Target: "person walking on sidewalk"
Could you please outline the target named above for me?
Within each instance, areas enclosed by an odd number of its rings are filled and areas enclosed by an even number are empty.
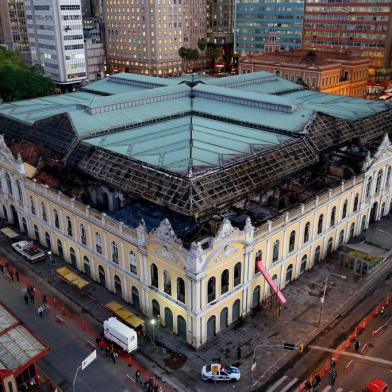
[[[358,338],[356,338],[354,342],[354,347],[356,352],[358,352],[360,348],[361,344]]]
[[[116,364],[116,360],[118,356],[118,354],[114,351],[112,351],[112,358],[114,366]]]
[[[38,316],[41,318],[43,318],[43,310],[41,306],[39,306],[37,310]]]
[[[26,292],[24,295],[24,300],[26,304],[27,306],[29,302],[29,297]]]
[[[382,317],[383,319],[385,310],[384,306],[382,306],[379,314],[381,319]]]
[[[331,369],[334,369],[336,366],[336,359],[333,357],[331,357],[330,361],[330,365]]]

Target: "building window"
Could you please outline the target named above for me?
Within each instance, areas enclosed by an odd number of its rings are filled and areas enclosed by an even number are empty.
[[[102,254],[101,237],[99,233],[97,231],[95,234],[96,250],[97,253]]]
[[[280,244],[279,240],[275,240],[273,247],[273,255],[272,262],[276,262],[279,258],[279,248]]]
[[[32,196],[30,196],[30,204],[31,208],[31,212],[34,216],[36,214],[35,205],[34,201]]]
[[[119,263],[118,247],[115,241],[112,241],[111,243],[112,257],[112,261],[117,264]]]
[[[339,235],[339,240],[338,247],[342,246],[344,241],[344,230],[342,230]]]
[[[69,216],[66,217],[67,225],[67,232],[68,236],[72,237],[73,235],[72,224],[71,220]]]
[[[367,218],[366,215],[362,217],[361,226],[361,232],[364,232],[366,229],[366,222]]]
[[[357,193],[354,200],[353,212],[356,212],[358,210],[359,198],[359,194]]]
[[[183,279],[179,277],[177,279],[177,300],[178,300],[183,303],[185,303],[185,284]]]
[[[216,281],[215,277],[211,277],[208,281],[207,288],[207,296],[208,303],[209,303],[215,300],[216,296]]]
[[[289,246],[289,252],[290,254],[293,250],[294,252],[295,245],[296,233],[294,230],[290,233]]]
[[[43,221],[47,222],[47,217],[46,208],[43,202],[41,204],[42,217]]]
[[[342,219],[345,219],[347,215],[348,204],[348,200],[345,200],[343,207],[342,215]]]
[[[307,222],[305,227],[304,234],[304,244],[308,242],[309,241],[310,227],[310,222]]]
[[[255,261],[255,274],[259,272],[260,272],[258,268],[257,264],[262,261],[262,251],[260,250],[258,250],[256,254]]]
[[[367,182],[366,193],[366,198],[369,198],[371,193],[372,177],[370,177]]]
[[[285,282],[286,284],[290,282],[291,282],[292,278],[293,266],[294,265],[290,264],[287,269],[286,273],[286,277]]]
[[[37,242],[40,242],[40,236],[38,227],[35,225],[33,226],[34,232],[34,237]]]
[[[168,294],[169,295],[171,295],[171,275],[169,271],[164,270],[163,274],[164,282],[164,292]]]
[[[349,238],[350,241],[354,236],[355,234],[355,223],[352,223],[350,227]]]
[[[17,187],[18,197],[21,203],[22,201],[23,203],[23,197],[21,185],[19,180],[17,180],[16,183]]]
[[[13,191],[11,179],[9,173],[6,173],[6,180],[7,184],[8,192],[10,195],[13,195]]]
[[[304,255],[302,258],[300,268],[300,275],[302,275],[306,270],[307,259],[307,255]]]
[[[234,270],[234,287],[239,286],[237,285],[241,284],[241,276],[242,266],[241,262],[239,262],[235,265]]]
[[[83,224],[80,225],[80,230],[81,240],[82,244],[86,245],[87,243],[87,239],[86,232],[85,228]]]
[[[130,251],[129,254],[129,260],[130,268],[130,272],[134,274],[137,274],[137,261],[135,253],[132,251]]]
[[[63,257],[63,247],[62,243],[60,239],[58,239],[57,242],[57,250],[58,254],[62,259]]]
[[[323,215],[322,213],[319,217],[318,224],[318,229],[317,233],[318,235],[322,233],[323,229]]]
[[[384,171],[380,170],[377,175],[376,188],[376,193],[380,193],[379,192],[381,188],[381,186],[382,180],[383,172]]]
[[[388,166],[387,173],[386,181],[385,183],[385,187],[386,189],[389,188],[390,184],[391,174],[391,166]]]
[[[59,222],[59,218],[58,213],[56,209],[53,210],[54,218],[54,223],[56,228],[59,229],[60,225]]]
[[[222,272],[221,277],[221,295],[225,293],[229,290],[229,271],[230,270],[226,269]]]
[[[330,222],[330,227],[333,227],[335,225],[336,221],[336,208],[335,205],[332,209],[331,213]]]
[[[157,288],[159,287],[158,272],[157,266],[153,263],[152,263],[150,268],[151,280],[151,284],[152,286]]]

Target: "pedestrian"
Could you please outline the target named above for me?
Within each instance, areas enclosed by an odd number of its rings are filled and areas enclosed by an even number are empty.
[[[19,282],[20,280],[20,276],[18,271],[16,271],[15,274],[16,281]]]
[[[46,304],[42,304],[41,306],[42,310],[42,314],[43,316],[47,313],[48,309],[48,306]]]
[[[47,305],[45,304],[47,304],[47,298],[46,294],[42,294],[42,300],[43,304]]]
[[[382,307],[379,314],[381,318],[384,316],[385,309],[383,305]]]
[[[361,344],[358,338],[356,338],[354,342],[354,347],[356,352],[358,352],[360,348]]]
[[[314,378],[313,385],[313,389],[316,390],[320,386],[321,382],[321,378],[319,374],[317,374]]]
[[[334,357],[331,357],[330,361],[330,365],[331,369],[334,369],[336,365],[336,361]]]
[[[113,363],[115,366],[116,362],[116,358],[118,357],[118,354],[114,351],[112,351],[112,357]]]
[[[27,306],[29,302],[29,298],[26,292],[24,295],[24,300],[26,304]]]
[[[106,345],[105,348],[105,355],[107,358],[110,354],[110,349],[108,345]]]
[[[40,318],[42,318],[42,311],[43,313],[42,308],[40,305],[37,310],[37,313]]]
[[[136,382],[136,383],[140,384],[142,383],[141,378],[141,374],[139,370],[137,370],[135,374]]]
[[[336,381],[337,374],[336,370],[332,370],[330,373],[332,374],[330,375],[331,381],[331,385],[334,386]]]

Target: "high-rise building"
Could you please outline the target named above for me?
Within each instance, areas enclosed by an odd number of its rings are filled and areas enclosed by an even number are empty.
[[[79,83],[86,79],[86,64],[82,21],[81,0],[25,0],[25,8],[29,41],[33,63],[37,63],[42,65],[46,74],[52,78],[57,84],[70,84]]]
[[[105,75],[105,47],[103,38],[102,33],[102,27],[99,18],[83,18],[83,25],[85,49],[85,54],[87,66],[87,80],[91,82],[104,77]]]
[[[338,3],[327,0],[306,0],[304,19],[303,47],[306,49],[325,50],[329,51],[334,50],[344,52],[350,51],[355,52],[362,56],[371,58],[373,66],[384,68],[391,67],[392,37],[392,22],[391,18],[392,4],[391,0],[343,0]]]
[[[207,0],[207,20],[208,26],[207,30],[209,41],[211,44],[222,45],[233,44],[234,34],[233,35],[234,21],[234,0]]]
[[[276,36],[276,41],[280,46],[280,50],[287,50],[300,47],[302,38],[302,28],[304,9],[304,0],[245,0],[239,0],[235,5],[235,27],[234,32],[235,50],[240,53],[245,52],[249,54],[264,52],[265,46],[270,40],[271,34]]]
[[[122,71],[150,75],[163,76],[176,75],[182,73],[182,61],[178,54],[179,48],[183,46],[189,48],[197,48],[198,38],[205,37],[207,28],[206,23],[206,0],[185,4],[184,0],[159,0],[155,2],[151,0],[105,0],[104,5],[104,19],[105,27],[107,64],[109,72],[118,72]]]
[[[27,33],[24,6],[24,0],[2,0],[0,3],[0,43],[5,45],[10,49],[19,51],[28,54],[29,50],[28,37]]]

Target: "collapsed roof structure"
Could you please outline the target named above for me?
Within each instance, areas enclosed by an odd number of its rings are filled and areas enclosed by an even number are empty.
[[[55,151],[64,164],[132,197],[150,202],[196,221],[203,221],[257,195],[294,174],[319,162],[328,151],[348,144],[365,145],[392,131],[392,108],[387,103],[309,91],[301,86],[266,72],[258,72],[216,79],[199,77],[164,79],[131,74],[117,74],[86,86],[79,92],[0,105],[0,132],[9,140],[26,140]]]

